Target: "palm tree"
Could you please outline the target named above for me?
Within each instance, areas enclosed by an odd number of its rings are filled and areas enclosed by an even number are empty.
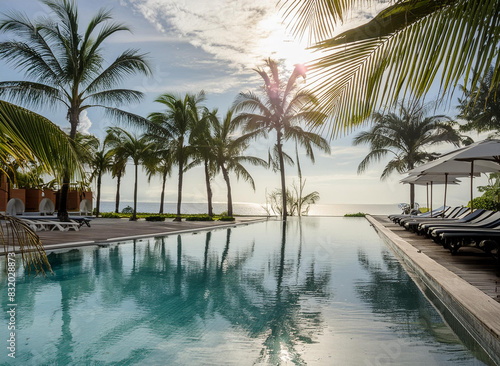
[[[0,43],[0,56],[16,68],[25,72],[30,81],[8,81],[0,82],[0,95],[34,107],[62,104],[67,110],[67,118],[70,124],[69,138],[74,140],[79,124],[80,113],[85,110],[96,107],[102,108],[109,115],[129,122],[142,121],[140,117],[117,108],[118,104],[139,102],[143,96],[141,92],[129,89],[115,88],[125,77],[136,73],[149,74],[150,69],[144,57],[135,50],[126,50],[115,59],[109,66],[105,67],[103,53],[104,42],[115,33],[129,30],[125,25],[112,21],[111,12],[102,9],[92,18],[84,32],[80,33],[78,12],[74,0],[42,0],[55,16],[56,20],[45,17],[31,21],[23,13],[11,12],[0,24],[0,31],[9,33],[19,38]],[[65,174],[61,190],[61,201],[58,215],[63,220],[67,220],[67,194],[69,187],[69,174]]]
[[[393,113],[384,114],[375,112],[372,117],[374,125],[370,130],[359,133],[354,139],[353,145],[370,144],[370,151],[358,166],[358,173],[363,173],[371,162],[380,160],[389,154],[394,154],[393,159],[389,161],[382,172],[381,179],[387,178],[392,172],[396,171],[401,174],[405,173],[423,163],[436,158],[439,154],[426,152],[426,148],[430,145],[447,142],[457,146],[470,143],[470,138],[462,136],[457,130],[453,128],[454,123],[447,117],[443,115],[438,115],[426,117],[430,104],[423,106],[406,107],[401,105],[399,114]],[[410,206],[414,208],[414,185],[410,183]]]
[[[68,137],[61,129],[46,118],[13,104],[0,100],[0,161],[4,162],[11,161],[16,161],[22,168],[34,163],[48,173],[60,179],[62,172],[69,172],[72,178],[81,175],[83,170],[80,165],[76,151]],[[22,254],[23,265],[31,271],[32,266],[37,274],[45,272],[44,267],[51,271],[50,266],[40,239],[29,227],[17,218],[0,215],[0,234],[5,255],[8,257],[8,253],[20,250]],[[0,168],[0,175],[8,172],[4,168]],[[10,225],[4,225],[7,221]]]
[[[158,146],[154,146],[152,150],[144,164],[148,177],[148,183],[154,175],[159,174],[162,180],[162,188],[161,193],[159,210],[159,214],[164,214],[164,202],[166,183],[167,176],[171,176],[173,163],[172,158],[172,154],[168,148],[159,148]]]
[[[356,0],[285,0],[281,4],[285,19],[294,34],[301,37],[305,34],[310,34],[309,41],[316,50],[324,52],[310,64],[313,91],[321,102],[322,111],[332,116],[330,130],[333,136],[364,121],[373,112],[387,105],[394,105],[405,95],[410,101],[425,96],[433,83],[439,84],[441,96],[451,95],[461,80],[468,82],[472,69],[477,71],[470,81],[471,89],[476,90],[477,82],[484,79],[490,65],[494,63],[492,90],[500,85],[500,60],[497,56],[500,42],[500,0],[399,0],[377,14],[373,19],[353,29],[334,35],[336,26],[343,23],[355,8],[376,1]]]
[[[283,142],[292,139],[305,147],[307,155],[314,161],[313,146],[329,153],[330,148],[326,140],[317,134],[303,129],[299,124],[304,123],[311,127],[320,125],[326,116],[314,109],[317,103],[315,97],[310,93],[304,90],[298,90],[297,80],[299,76],[305,77],[305,70],[302,66],[297,65],[285,85],[279,75],[278,64],[270,59],[266,59],[266,65],[270,71],[260,69],[256,70],[264,81],[264,99],[251,92],[239,94],[234,104],[235,112],[243,111],[237,118],[238,123],[244,122],[246,131],[258,131],[260,135],[265,136],[273,130],[276,134],[276,143],[274,148],[278,161],[278,165],[281,176],[281,191],[286,193],[285,174],[285,154],[283,150]],[[285,221],[287,216],[286,203],[286,194],[282,194],[283,208],[282,217]]]
[[[151,113],[148,117],[151,122],[148,124],[150,136],[154,137],[156,143],[160,145],[165,145],[170,147],[174,161],[178,166],[178,186],[177,215],[174,221],[181,221],[181,213],[182,191],[184,168],[191,149],[188,143],[191,131],[197,118],[197,105],[205,99],[205,93],[201,92],[196,95],[187,94],[183,97],[179,97],[172,94],[163,94],[154,101],[160,103],[166,107],[165,112],[157,112]]]
[[[459,99],[459,104],[458,108],[460,112],[459,118],[463,118],[467,123],[460,126],[460,130],[466,132],[475,130],[480,133],[482,132],[493,131],[492,137],[500,135],[500,99],[496,99],[500,92],[500,85],[494,86],[493,83],[494,71],[491,67],[486,76],[485,80],[480,82],[478,87],[468,90],[464,87],[462,87],[464,95],[463,99]]]
[[[237,137],[235,136],[238,126],[238,122],[234,117],[234,110],[229,110],[222,121],[217,118],[215,110],[211,118],[213,133],[211,141],[212,145],[210,150],[215,156],[215,161],[222,174],[227,187],[227,202],[228,208],[227,212],[228,216],[233,216],[232,197],[229,171],[235,171],[237,179],[242,178],[250,184],[255,191],[255,183],[249,172],[245,168],[242,163],[249,163],[253,165],[267,166],[266,162],[258,157],[243,155],[249,145],[248,141],[256,136],[260,131],[256,131]]]
[[[137,220],[137,202],[138,180],[138,168],[139,164],[147,160],[148,156],[151,152],[153,145],[148,136],[138,137],[123,129],[118,127],[108,128],[108,142],[115,154],[120,154],[125,157],[132,159],[135,168],[134,173],[134,204],[132,217],[129,219],[133,221]]]
[[[115,213],[118,213],[119,211],[120,193],[121,179],[125,173],[127,158],[119,154],[116,150],[112,149],[111,151],[112,157],[112,161],[110,170],[113,178],[117,178],[117,183],[115,199]]]
[[[96,179],[97,186],[96,209],[96,217],[99,217],[100,211],[101,186],[102,184],[102,175],[107,172],[110,171],[113,165],[113,151],[108,148],[106,138],[102,144],[101,148],[94,151],[92,158],[90,162],[91,172],[91,180]]]
[[[207,191],[208,213],[209,216],[213,216],[213,208],[212,199],[213,195],[211,187],[211,180],[215,174],[217,169],[216,160],[216,155],[214,149],[214,143],[211,134],[211,128],[210,119],[214,117],[212,116],[205,107],[201,114],[193,109],[193,116],[195,118],[189,140],[189,143],[192,148],[190,155],[192,159],[190,163],[186,165],[184,169],[185,171],[197,165],[203,165],[204,169],[206,189]]]

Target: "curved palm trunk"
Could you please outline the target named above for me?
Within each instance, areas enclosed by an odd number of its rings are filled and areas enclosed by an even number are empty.
[[[233,216],[232,203],[231,187],[228,172],[224,165],[221,165],[221,169],[223,174],[223,177],[226,183],[227,189],[227,198],[228,212],[228,216]]]
[[[100,211],[100,202],[101,192],[102,176],[102,172],[99,172],[97,180],[97,189],[96,208],[96,217],[99,217]]]
[[[121,178],[121,174],[118,174],[117,177],[117,188],[115,200],[115,213],[119,213],[120,192]]]
[[[167,173],[166,170],[163,174],[162,179],[162,187],[160,203],[159,214],[163,214],[164,212],[164,198],[166,182]]]
[[[281,180],[282,204],[282,220],[286,221],[288,215],[287,212],[286,186],[285,179],[285,169],[283,156],[282,145],[282,135],[281,131],[278,131],[277,138],[277,143],[279,159],[280,170]]]
[[[178,187],[178,191],[177,210],[176,217],[173,221],[181,221],[181,208],[182,194],[183,174],[183,166],[184,164],[182,150],[182,146],[179,153],[179,170]]]
[[[132,221],[136,221],[137,219],[136,215],[137,211],[137,199],[138,181],[138,164],[135,164],[135,174],[134,193],[134,203],[133,214],[131,218],[129,219]]]
[[[206,157],[204,163],[207,193],[208,207],[208,214],[211,218],[213,216],[213,212],[212,197],[213,196],[210,183],[210,174],[208,164],[208,160]]]

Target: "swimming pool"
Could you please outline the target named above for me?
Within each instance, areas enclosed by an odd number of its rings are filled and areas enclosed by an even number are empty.
[[[0,364],[37,365],[109,365],[388,365],[482,365],[459,340],[419,290],[366,220],[359,218],[316,218],[290,219],[286,225],[277,220],[211,231],[121,242],[104,247],[92,247],[53,252],[48,256],[56,275],[43,278],[27,277],[19,268],[16,283],[17,319],[16,361],[7,357],[7,351],[0,351]],[[6,278],[2,270],[2,308],[7,309]],[[8,313],[0,318],[0,328],[7,337]]]

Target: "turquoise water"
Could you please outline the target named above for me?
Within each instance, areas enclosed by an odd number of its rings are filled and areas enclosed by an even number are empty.
[[[4,347],[0,351],[0,364],[27,365],[370,365],[484,365],[466,349],[415,285],[366,220],[355,218],[305,218],[300,222],[292,219],[285,225],[276,220],[232,228],[143,240],[132,240],[101,248],[96,247],[54,252],[48,256],[56,275],[43,278],[26,277],[22,269],[18,270],[16,293],[18,330],[15,361],[9,358]],[[7,309],[6,278],[1,276],[2,309]],[[5,312],[0,318],[0,333],[6,340],[8,316]]]

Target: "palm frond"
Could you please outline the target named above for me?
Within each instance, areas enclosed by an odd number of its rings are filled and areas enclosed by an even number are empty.
[[[435,82],[439,85],[442,96],[451,96],[461,80],[472,85],[485,76],[490,65],[494,65],[494,86],[500,83],[500,59],[497,55],[500,38],[500,0],[457,0],[451,1],[406,0],[397,2],[394,6],[378,14],[373,21],[382,24],[374,31],[367,32],[368,24],[316,45],[326,54],[309,65],[312,90],[317,96],[323,111],[331,116],[329,132],[332,137],[345,133],[365,121],[374,110],[393,105],[400,99],[422,98]],[[298,11],[296,18],[304,17],[308,11],[290,7],[290,11]],[[328,12],[323,11],[321,16],[330,17]],[[476,69],[478,74],[472,75],[471,69]],[[297,6],[298,0],[289,4]]]
[[[17,104],[21,104],[32,107],[40,107],[48,105],[53,105],[62,102],[69,107],[59,89],[51,86],[39,83],[26,81],[5,81],[0,83],[0,97],[11,100]]]
[[[125,77],[132,75],[138,72],[148,76],[151,72],[150,67],[146,59],[144,54],[138,54],[136,50],[127,50],[116,58],[114,62],[103,71],[90,83],[86,89],[87,92],[92,93],[104,89],[113,87],[125,79]]]
[[[0,100],[0,135],[8,138],[13,151],[19,151],[21,157],[33,156],[39,164],[42,164],[48,172],[58,176],[67,170],[70,175],[81,174],[81,168],[78,162],[78,157],[67,135],[57,126],[45,118],[25,109],[10,103]]]
[[[46,271],[53,273],[44,248],[37,234],[25,222],[18,218],[0,214],[0,235],[6,264],[5,268],[9,268],[8,263],[10,257],[18,251],[21,255],[24,268],[31,274],[32,269],[38,274],[45,275]]]
[[[142,92],[134,90],[128,89],[110,89],[88,95],[83,99],[92,101],[93,103],[102,104],[107,104],[105,103],[116,105],[130,104],[139,103],[142,99],[144,95]]]

